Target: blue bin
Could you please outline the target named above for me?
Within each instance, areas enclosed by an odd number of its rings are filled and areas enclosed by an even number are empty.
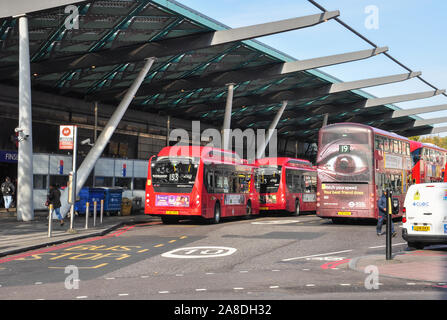
[[[75,203],[75,211],[76,211],[81,214],[85,214],[86,208],[86,203],[89,202],[89,210],[91,214],[94,210],[93,205],[94,207],[94,201],[98,202],[96,208],[98,213],[100,210],[100,204],[101,200],[105,200],[105,193],[103,189],[101,188],[95,188],[85,187],[80,190],[79,195],[80,200]]]
[[[121,210],[122,198],[123,189],[121,188],[100,188],[103,190],[104,194],[104,211],[107,212],[120,212]]]

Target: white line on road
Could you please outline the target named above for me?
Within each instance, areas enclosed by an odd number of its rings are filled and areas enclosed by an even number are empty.
[[[126,293],[120,293],[122,294],[118,294],[118,296],[127,296],[130,294]]]
[[[289,261],[301,259],[320,256],[326,256],[341,253],[350,252],[354,250],[344,250],[342,251],[333,252],[318,254],[306,256],[298,257],[291,258],[281,260],[283,261]]]
[[[369,249],[373,249],[386,247],[386,245],[382,245],[378,246],[368,247]],[[398,243],[396,244],[392,244],[392,246],[405,245],[408,243]]]
[[[88,298],[88,296],[77,296],[76,299],[84,299]]]
[[[271,286],[268,288],[272,289],[276,289],[280,287],[278,286]]]
[[[158,293],[162,294],[169,293],[169,291],[159,291]]]
[[[207,291],[207,289],[203,288],[198,288],[200,289],[196,289],[194,290],[198,292],[201,291]]]
[[[236,290],[242,290],[245,288],[239,287],[237,287],[232,289]]]
[[[306,287],[315,287],[315,284],[306,284]]]

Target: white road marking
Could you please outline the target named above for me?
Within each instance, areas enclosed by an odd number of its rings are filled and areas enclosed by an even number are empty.
[[[382,245],[378,246],[368,247],[369,249],[373,249],[386,247],[386,245]],[[392,244],[392,246],[405,245],[408,243],[398,243],[396,244]]]
[[[279,286],[271,286],[268,288],[273,289],[279,288]]]
[[[179,277],[183,276],[183,274],[176,274],[177,277]]]
[[[127,296],[130,294],[126,293],[120,293],[122,294],[118,294],[118,296]]]
[[[208,273],[205,274],[207,275],[212,275],[216,274],[212,272],[208,272]]]
[[[350,249],[351,250],[346,250],[334,252],[325,253],[312,255],[306,256],[297,257],[285,259],[281,260],[283,261],[289,261],[302,259],[314,257],[323,256],[327,256],[335,254],[349,252],[354,251]]]
[[[306,284],[306,287],[315,287],[315,284]]]
[[[342,283],[339,285],[344,286],[351,286],[351,284],[347,283]]]
[[[242,290],[245,288],[239,287],[237,287],[232,289],[236,290]]]
[[[76,299],[83,299],[88,298],[88,296],[77,296]]]
[[[248,271],[244,270],[242,271],[238,271],[241,273],[248,273]]]
[[[106,278],[106,280],[114,280],[116,278],[111,277],[110,278]]]
[[[35,282],[35,285],[39,285],[43,284],[43,282]]]
[[[159,291],[158,293],[162,294],[169,293],[169,291]]]
[[[145,275],[141,276],[141,278],[149,278],[149,276],[148,275]]]
[[[271,225],[278,224],[276,225],[284,224],[288,224],[301,222],[298,220],[268,220],[266,221],[261,221],[253,222],[250,224],[261,225]]]
[[[201,291],[207,291],[207,289],[203,288],[198,288],[200,289],[196,289],[194,290],[198,292]]]

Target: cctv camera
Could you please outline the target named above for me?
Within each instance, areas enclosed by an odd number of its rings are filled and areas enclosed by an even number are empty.
[[[16,133],[17,132],[23,132],[23,129],[18,127],[14,129]]]
[[[81,142],[82,145],[89,144],[90,144],[90,138],[86,139],[82,141]]]

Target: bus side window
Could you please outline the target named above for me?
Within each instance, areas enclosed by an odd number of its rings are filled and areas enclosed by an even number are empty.
[[[228,172],[226,172],[226,173],[223,177],[223,185],[224,193],[229,193],[229,181]]]
[[[215,186],[216,188],[221,190],[222,188],[223,190],[223,177],[221,172],[215,172],[215,176],[216,182]]]
[[[288,188],[290,192],[294,192],[294,178],[292,170],[288,169],[286,169],[286,180],[287,190]]]
[[[207,171],[207,191],[211,193],[215,192],[214,191],[214,176],[212,171]]]

